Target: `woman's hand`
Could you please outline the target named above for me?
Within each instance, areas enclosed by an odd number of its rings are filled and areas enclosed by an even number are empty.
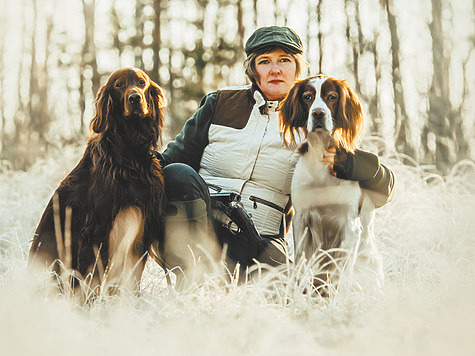
[[[336,152],[336,147],[329,147],[324,153],[324,155],[322,161],[322,162],[327,163],[329,163],[328,167],[331,175],[336,176],[336,172],[334,171],[334,167]]]

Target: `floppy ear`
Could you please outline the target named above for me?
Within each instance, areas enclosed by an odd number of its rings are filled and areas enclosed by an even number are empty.
[[[295,140],[295,136],[299,134],[302,130],[306,135],[306,125],[308,118],[308,109],[303,100],[302,95],[304,88],[303,81],[298,81],[291,89],[287,95],[279,105],[280,112],[279,117],[279,123],[282,135],[283,135],[285,144],[288,146]]]
[[[361,102],[358,96],[348,84],[344,81],[337,81],[340,96],[335,121],[336,119],[336,127],[341,129],[335,130],[335,139],[338,145],[350,152],[354,152],[356,148],[361,135],[364,123],[364,114]]]
[[[93,118],[90,123],[90,129],[95,133],[99,133],[103,132],[108,129],[110,116],[112,114],[113,106],[112,100],[107,84],[104,84],[99,90],[96,97],[95,104],[95,114]]]
[[[147,99],[152,119],[154,119],[158,126],[159,130],[159,138],[161,143],[162,137],[162,129],[164,125],[164,119],[166,108],[166,100],[162,88],[150,79],[150,84],[148,90]]]

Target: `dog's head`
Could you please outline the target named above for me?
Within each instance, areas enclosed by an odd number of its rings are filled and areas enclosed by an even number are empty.
[[[163,126],[164,116],[164,110],[166,102],[162,89],[157,84],[153,82],[145,72],[139,69],[133,68],[122,68],[112,73],[109,78],[106,84],[101,87],[97,94],[95,104],[95,115],[91,122],[91,130],[95,133],[100,133],[105,131],[110,127],[114,125],[114,120],[139,120],[147,117],[152,118],[160,130]]]
[[[319,75],[296,82],[280,105],[280,123],[285,142],[289,144],[295,140],[295,136],[301,133],[307,135],[312,132],[327,132],[331,134],[337,147],[341,147],[348,151],[353,152],[356,148],[357,143],[363,127],[364,116],[362,106],[358,97],[345,81]]]

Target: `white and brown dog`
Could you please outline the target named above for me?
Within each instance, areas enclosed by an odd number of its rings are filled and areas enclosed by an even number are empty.
[[[364,288],[368,287],[368,280],[373,285],[381,287],[384,280],[381,258],[377,250],[372,232],[374,204],[357,182],[338,178],[331,173],[328,163],[322,162],[330,146],[353,154],[363,127],[364,115],[359,98],[344,81],[320,75],[297,81],[281,105],[280,118],[284,139],[288,145],[295,141],[296,137],[302,134],[306,139],[299,149],[300,157],[295,169],[291,189],[292,202],[295,212],[293,223],[295,258],[297,264],[305,261],[312,266],[313,279],[312,283],[317,293],[328,296],[330,283],[336,286],[346,278],[351,281],[356,280]]]

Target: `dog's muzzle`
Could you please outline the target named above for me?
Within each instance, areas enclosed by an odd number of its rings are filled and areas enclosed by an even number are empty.
[[[326,112],[322,109],[321,108],[317,108],[312,111],[311,116],[312,114],[312,124],[310,128],[311,130],[309,131],[314,131],[320,129],[322,129],[326,131],[331,131],[332,129],[331,127],[327,127],[329,126],[327,122],[327,116]]]
[[[135,105],[141,102],[142,98],[140,94],[138,93],[132,93],[128,96],[128,100],[130,104]]]
[[[144,116],[148,113],[147,107],[141,94],[136,92],[133,92],[126,97],[126,105],[125,116],[143,117]]]

